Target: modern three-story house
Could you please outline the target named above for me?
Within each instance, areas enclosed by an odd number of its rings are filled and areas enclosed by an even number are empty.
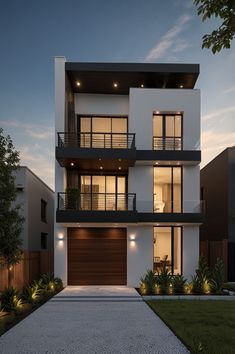
[[[55,57],[55,130],[56,136],[55,189],[57,196],[55,231],[55,273],[69,285],[119,285],[138,286],[141,276],[145,274],[147,269],[159,270],[164,262],[173,274],[182,274],[188,278],[196,271],[199,253],[199,227],[203,219],[202,204],[200,200],[200,91],[194,88],[199,72],[199,64],[91,63],[67,62],[64,57]]]

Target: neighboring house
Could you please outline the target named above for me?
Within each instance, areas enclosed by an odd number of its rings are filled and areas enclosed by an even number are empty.
[[[23,227],[22,238],[23,242],[22,249],[28,251],[53,250],[54,219],[54,192],[38,177],[28,168],[22,165],[15,175],[15,182],[17,190],[17,195],[16,204],[21,204],[21,213],[25,219]]]
[[[200,230],[200,237],[201,241],[214,241],[227,240],[227,256],[228,264],[224,266],[228,267],[228,281],[235,281],[235,147],[229,147],[217,156],[201,170],[201,197],[205,200],[206,210],[206,216],[205,221]]]
[[[200,91],[194,87],[199,74],[199,65],[193,64],[70,63],[63,57],[56,57],[55,62],[55,123],[56,139],[55,190],[57,197],[55,229],[55,274],[63,279],[65,285],[119,285],[138,286],[141,278],[149,268],[158,271],[164,261],[173,274],[182,274],[188,278],[194,273],[197,266],[199,254],[199,226],[204,219],[200,200]]]

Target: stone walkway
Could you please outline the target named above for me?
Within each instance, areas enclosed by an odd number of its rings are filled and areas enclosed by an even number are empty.
[[[52,353],[101,354],[150,354],[155,353],[179,354],[189,353],[183,345],[161,320],[150,309],[134,289],[123,287],[113,286],[71,287],[66,288],[60,293],[26,318],[0,338],[0,354],[29,354]]]

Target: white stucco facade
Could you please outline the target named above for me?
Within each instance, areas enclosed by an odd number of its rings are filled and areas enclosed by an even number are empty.
[[[128,133],[136,133],[136,150],[152,150],[153,124],[153,112],[181,113],[183,118],[183,150],[192,151],[200,151],[200,91],[196,89],[166,89],[130,88],[129,95],[81,93],[74,93],[74,120],[72,124],[77,130],[77,116],[128,116]],[[199,223],[169,222],[131,222],[116,223],[115,227],[125,227],[127,235],[127,285],[135,287],[139,285],[140,277],[145,274],[147,269],[153,269],[153,240],[154,226],[182,226],[182,274],[189,280],[196,270],[199,254]],[[136,193],[136,210],[141,213],[153,213],[154,177],[154,166],[153,161],[141,161],[128,169],[128,193]],[[198,164],[182,164],[182,197],[183,213],[191,213],[198,212],[200,195],[199,184],[200,172]],[[60,57],[55,60],[55,132],[57,141],[57,132],[66,131],[65,116],[66,105],[65,80],[65,58]],[[55,222],[55,236],[54,240],[55,254],[55,274],[63,279],[64,283],[67,284],[68,263],[67,238],[67,227],[77,227],[77,223],[63,223]],[[66,175],[66,169],[62,167],[55,160],[55,193],[64,192],[67,186]],[[80,226],[91,227],[99,227],[99,223],[83,223],[81,219]],[[114,227],[114,223],[108,223],[101,225],[109,228]],[[166,163],[171,165],[171,160]]]

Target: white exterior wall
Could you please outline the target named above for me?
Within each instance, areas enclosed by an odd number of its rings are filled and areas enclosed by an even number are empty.
[[[153,176],[154,170],[152,166],[137,166],[129,168],[128,179],[128,193],[136,193],[136,207],[137,211],[142,212],[149,212],[153,210]]]
[[[152,269],[153,265],[153,226],[128,226],[127,229],[127,285],[131,287],[138,287],[140,282],[140,278],[145,275],[148,269]],[[133,236],[134,240],[130,240]]]
[[[57,132],[65,131],[65,57],[56,57],[55,60],[55,140],[57,145]],[[54,268],[55,276],[60,277],[63,281],[65,286],[67,283],[67,229],[63,227],[55,222],[54,233],[54,247],[55,251],[54,264]],[[55,159],[55,192],[56,204],[57,202],[57,192],[63,192],[66,187],[66,180],[65,169],[60,167],[59,163]],[[60,241],[59,237],[63,238]],[[55,212],[56,214],[56,207]],[[55,218],[56,221],[56,215]]]
[[[184,226],[183,229],[183,248],[182,252],[183,262],[183,274],[186,279],[191,280],[192,275],[195,275],[195,270],[197,269],[199,256],[199,226]]]
[[[186,212],[199,212],[200,210],[200,167],[198,166],[184,166],[183,169],[183,211]]]
[[[129,132],[136,132],[136,144],[138,149],[152,149],[153,123],[153,111],[172,112],[176,112],[178,111],[183,112],[183,150],[200,150],[200,91],[193,89],[188,90],[186,89],[152,89],[130,88],[129,113]]]
[[[75,114],[106,115],[129,115],[129,96],[125,95],[121,95],[89,94],[75,94]]]

